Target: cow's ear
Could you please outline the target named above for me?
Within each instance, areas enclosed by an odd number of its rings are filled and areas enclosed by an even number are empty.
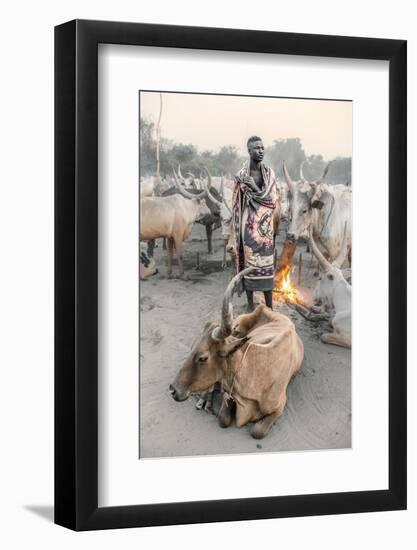
[[[229,357],[231,355],[235,352],[241,347],[249,340],[249,336],[246,336],[233,342],[229,345],[223,349],[219,351],[219,353],[220,357],[225,358]]]
[[[320,210],[323,208],[324,204],[324,202],[320,200],[314,200],[311,205],[312,207]]]

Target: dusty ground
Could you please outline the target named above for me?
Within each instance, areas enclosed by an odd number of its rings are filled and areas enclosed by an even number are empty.
[[[162,250],[162,241],[155,251],[155,259],[160,272],[140,285],[140,458],[197,455],[230,454],[254,452],[345,448],[351,446],[351,350],[321,343],[318,336],[326,330],[326,323],[316,324],[308,321],[287,306],[276,305],[276,309],[290,316],[305,345],[305,357],[300,371],[289,385],[287,407],[265,440],[257,441],[249,435],[249,427],[221,429],[217,424],[215,415],[196,409],[194,397],[183,403],[174,402],[168,391],[168,387],[175,377],[189,351],[194,338],[198,335],[207,320],[219,318],[222,295],[230,277],[230,270],[221,271],[223,245],[220,231],[216,230],[213,235],[214,255],[208,256],[204,228],[195,224],[191,237],[184,245],[186,271],[191,280],[168,279],[166,275],[166,252]],[[295,254],[295,261],[301,251],[303,256],[302,287],[311,288],[315,285],[312,276],[316,264],[301,244]],[[236,316],[244,311],[245,301],[243,297],[234,299]],[[281,231],[277,249],[280,253],[285,227]],[[200,257],[200,270],[195,270],[197,251]],[[174,274],[178,272],[174,263]]]

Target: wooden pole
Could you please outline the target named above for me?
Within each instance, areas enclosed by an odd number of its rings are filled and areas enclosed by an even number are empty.
[[[160,144],[161,126],[161,122],[162,112],[163,108],[162,93],[160,93],[160,107],[158,120],[156,130],[156,175],[159,180],[160,174]]]
[[[298,242],[294,241],[286,240],[284,244],[278,264],[278,270],[275,279],[275,283],[277,287],[279,287],[285,268],[292,265],[292,259]]]
[[[298,286],[301,286],[302,267],[302,253],[300,253],[299,256],[298,273]]]

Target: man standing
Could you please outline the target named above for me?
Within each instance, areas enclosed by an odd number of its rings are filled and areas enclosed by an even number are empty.
[[[253,291],[263,291],[266,305],[272,309],[272,291],[274,287],[274,213],[278,199],[275,174],[271,168],[263,164],[264,148],[261,138],[257,136],[251,136],[247,143],[249,160],[235,177],[235,186],[233,196],[233,219],[237,272],[252,266],[256,268],[243,278],[243,287],[246,292],[249,312],[254,310]]]

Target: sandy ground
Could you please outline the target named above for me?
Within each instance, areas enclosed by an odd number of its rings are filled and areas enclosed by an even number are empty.
[[[286,305],[275,305],[276,309],[290,316],[305,346],[305,357],[300,371],[289,385],[287,406],[268,436],[259,442],[249,435],[249,425],[238,429],[234,425],[227,429],[220,429],[215,415],[195,408],[195,397],[181,403],[172,400],[167,387],[174,379],[189,351],[194,338],[199,334],[206,321],[219,318],[222,295],[230,277],[230,270],[221,271],[223,244],[220,229],[213,233],[213,255],[208,256],[204,228],[196,223],[190,238],[184,245],[186,272],[191,280],[167,279],[166,254],[160,241],[154,255],[160,273],[140,284],[140,458],[246,453],[255,452],[346,448],[351,446],[351,351],[340,347],[324,344],[319,339],[320,334],[326,331],[326,323],[315,324],[307,320]],[[300,244],[294,256],[296,261],[300,251],[303,255],[302,287],[313,289],[312,274],[317,264]],[[245,298],[234,298],[235,316],[245,311]],[[285,229],[282,225],[277,248],[280,253]],[[200,257],[200,270],[196,269],[197,251]],[[174,263],[174,274],[179,273]]]

